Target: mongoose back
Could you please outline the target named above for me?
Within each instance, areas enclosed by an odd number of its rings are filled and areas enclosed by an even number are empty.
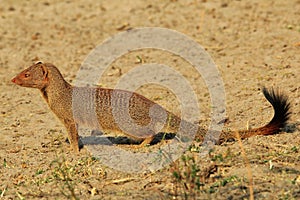
[[[139,140],[143,140],[141,147],[150,143],[158,132],[175,133],[183,126],[187,134],[196,127],[196,137],[203,142],[207,130],[180,119],[181,118],[168,111],[161,106],[141,95],[134,92],[97,87],[75,87],[66,82],[60,72],[53,64],[38,62],[23,71],[11,80],[13,83],[25,87],[37,88],[41,91],[42,95],[48,104],[50,108],[65,126],[68,132],[69,141],[75,152],[79,152],[78,141],[78,126],[85,125],[90,128],[105,131],[109,130],[121,132],[134,139]],[[237,131],[242,139],[257,135],[268,135],[278,133],[286,124],[290,115],[290,105],[286,96],[277,92],[272,89],[263,88],[263,93],[266,98],[272,105],[275,113],[271,121],[266,125],[262,127],[254,129]],[[236,139],[236,132],[222,131],[219,137],[219,144],[230,139]],[[74,101],[74,97],[80,98]]]

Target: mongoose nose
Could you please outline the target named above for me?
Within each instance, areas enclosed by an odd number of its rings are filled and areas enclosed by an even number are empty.
[[[10,80],[14,83],[16,82],[16,78],[12,78],[14,79]]]

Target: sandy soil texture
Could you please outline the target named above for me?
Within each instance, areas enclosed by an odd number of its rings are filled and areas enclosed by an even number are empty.
[[[94,1],[90,0],[66,1],[35,0],[23,1],[12,0],[0,2],[0,175],[0,199],[243,199],[248,199],[253,196],[257,199],[300,199],[300,193],[300,83],[300,0],[294,0],[211,0],[188,0],[116,1]],[[278,87],[290,97],[292,115],[287,129],[280,134],[264,137],[254,137],[240,142],[229,142],[215,147],[208,155],[200,157],[196,147],[186,152],[185,156],[170,166],[153,173],[132,174],[121,172],[106,166],[83,148],[79,155],[74,155],[66,142],[66,130],[50,110],[42,98],[38,90],[19,87],[10,82],[11,78],[28,66],[38,60],[55,64],[70,83],[74,82],[81,64],[95,47],[108,38],[120,32],[139,27],[160,27],[172,29],[185,34],[204,47],[216,64],[223,80],[226,94],[226,110],[227,122],[224,129],[244,129],[249,126],[258,127],[267,123],[273,115],[272,107],[264,98],[260,90],[261,86]],[[106,87],[114,87],[122,75],[142,63],[162,63],[173,67],[187,79],[196,95],[201,109],[200,124],[206,127],[210,121],[211,105],[207,88],[203,79],[188,62],[178,56],[158,50],[143,49],[127,53],[112,63],[99,80],[99,84]],[[158,85],[141,86],[137,91],[167,108],[175,113],[180,114],[179,104],[172,92]]]

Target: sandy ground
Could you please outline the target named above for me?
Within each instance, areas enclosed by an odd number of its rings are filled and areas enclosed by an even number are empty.
[[[170,0],[134,1],[48,1],[17,1],[0,1],[0,124],[0,199],[7,199],[134,199],[249,199],[253,194],[256,199],[300,199],[300,138],[299,134],[300,112],[300,87],[299,83],[300,71],[300,0],[261,1],[257,0],[229,1],[225,0],[219,1],[197,0],[183,1]],[[117,171],[106,166],[93,157],[84,147],[78,155],[74,155],[65,141],[66,132],[63,126],[51,112],[37,90],[18,87],[11,83],[10,79],[27,66],[38,60],[52,63],[59,67],[66,80],[73,82],[81,64],[89,53],[99,44],[116,33],[137,27],[162,27],[172,29],[185,34],[203,46],[212,57],[218,67],[224,83],[226,94],[226,115],[229,120],[224,128],[233,130],[261,126],[270,120],[273,111],[259,90],[263,86],[275,86],[284,91],[290,98],[292,109],[290,125],[295,130],[273,136],[249,138],[241,143],[235,142],[215,146],[209,156],[199,157],[197,152],[190,151],[185,154],[188,159],[180,159],[171,166],[154,173],[132,174]],[[201,116],[199,120],[206,127],[209,120],[211,109],[206,87],[202,79],[184,59],[165,52],[146,50],[140,50],[126,55],[115,61],[106,71],[98,83],[107,87],[114,87],[120,77],[141,62],[148,63],[154,62],[171,65],[188,79],[201,105]],[[139,88],[138,92],[159,103],[175,113],[179,113],[178,103],[172,93],[161,87],[150,85]]]

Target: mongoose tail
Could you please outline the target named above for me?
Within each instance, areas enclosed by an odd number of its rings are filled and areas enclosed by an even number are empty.
[[[248,130],[241,130],[234,133],[235,132],[230,132],[230,134],[224,132],[221,134],[219,143],[221,143],[227,140],[234,139],[238,138],[237,137],[237,132],[242,140],[243,139],[258,135],[270,135],[275,134],[281,131],[281,130],[286,124],[290,117],[291,112],[290,111],[290,104],[287,96],[279,92],[278,90],[276,91],[272,88],[268,89],[264,87],[262,90],[265,97],[271,104],[273,108],[274,112],[274,115],[272,119],[269,123],[262,127]]]

